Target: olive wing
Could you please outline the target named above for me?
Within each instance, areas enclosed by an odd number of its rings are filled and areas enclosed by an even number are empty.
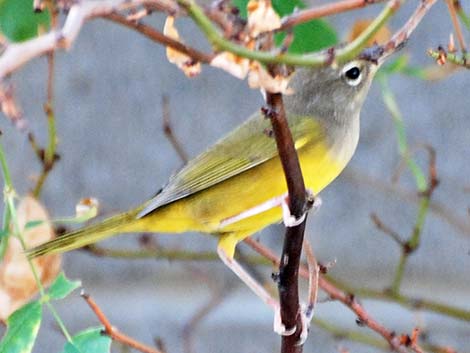
[[[139,218],[147,215],[162,206],[202,191],[271,159],[278,155],[276,144],[271,132],[271,125],[269,119],[264,118],[261,114],[256,114],[204,152],[189,162],[178,172],[170,178],[167,184],[158,195],[149,200],[138,215]],[[321,130],[312,117],[289,117],[289,123],[294,140],[296,149],[300,148],[310,142],[314,142],[320,135]]]

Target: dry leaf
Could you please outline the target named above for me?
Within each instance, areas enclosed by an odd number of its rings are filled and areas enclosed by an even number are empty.
[[[271,0],[250,0],[247,5],[248,19],[248,27],[250,34],[253,38],[258,36],[261,32],[262,33],[270,31],[275,30],[281,27],[281,20],[278,14],[274,10],[271,5]]]
[[[250,64],[248,59],[239,57],[229,52],[222,52],[215,56],[211,61],[210,65],[221,69],[242,80],[247,76],[249,70]]]
[[[291,75],[286,77],[279,75],[272,77],[264,68],[264,67],[257,62],[252,62],[248,76],[248,84],[250,88],[259,88],[263,89],[268,92],[273,93],[280,93],[284,94],[289,95],[294,93],[292,89],[288,86],[290,79]]]
[[[172,48],[168,47],[167,46],[166,51],[167,57],[170,63],[172,63],[182,70],[187,77],[193,77],[198,75],[201,71],[201,64],[190,57]],[[163,33],[167,36],[173,39],[180,41],[179,33],[174,25],[174,16],[168,16],[165,22]]]
[[[366,46],[370,46],[376,43],[379,44],[383,44],[388,41],[391,37],[391,32],[387,26],[382,26],[376,34],[367,42]],[[373,20],[357,20],[354,24],[349,34],[348,42],[350,42],[357,38],[370,24]]]
[[[0,267],[0,320],[5,321],[10,314],[32,298],[38,291],[34,277],[20,242],[16,237],[10,236],[6,252]],[[46,211],[38,201],[30,196],[22,198],[18,207],[17,214],[20,229],[23,229],[23,235],[27,248],[31,248],[54,238],[55,234]],[[33,261],[40,279],[45,286],[51,283],[60,271],[60,255],[55,254],[43,256]],[[25,227],[30,222],[35,222],[40,220],[41,223],[36,224]]]

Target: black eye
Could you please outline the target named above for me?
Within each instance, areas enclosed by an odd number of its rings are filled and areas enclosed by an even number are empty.
[[[345,76],[350,80],[354,80],[353,81],[359,78],[361,74],[361,71],[356,65],[345,72]]]
[[[362,73],[363,66],[359,63],[357,61],[353,61],[348,64],[345,65],[342,70],[342,75],[347,84],[351,86],[357,86],[361,82],[363,74]]]

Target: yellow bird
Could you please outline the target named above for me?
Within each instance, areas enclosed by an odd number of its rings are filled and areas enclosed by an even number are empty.
[[[269,133],[270,121],[258,112],[207,150],[186,164],[181,170],[171,177],[165,187],[153,198],[142,205],[93,225],[84,227],[27,251],[28,258],[33,258],[46,254],[68,251],[91,244],[117,234],[135,232],[179,233],[193,231],[210,234],[218,237],[218,253],[222,260],[266,302],[276,307],[271,297],[259,286],[255,284],[233,258],[237,243],[267,226],[283,219],[282,205],[286,202],[287,191],[286,182],[274,139]],[[298,69],[291,81],[291,86],[295,93],[284,98],[285,109],[307,188],[316,195],[340,174],[352,157],[359,139],[359,118],[361,108],[379,64],[370,61],[358,59],[345,64],[314,69]]]

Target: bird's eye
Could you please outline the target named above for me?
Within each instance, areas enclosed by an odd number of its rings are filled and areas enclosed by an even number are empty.
[[[347,83],[351,86],[356,86],[361,82],[362,78],[362,70],[361,66],[354,62],[347,65],[343,68],[343,76]]]

